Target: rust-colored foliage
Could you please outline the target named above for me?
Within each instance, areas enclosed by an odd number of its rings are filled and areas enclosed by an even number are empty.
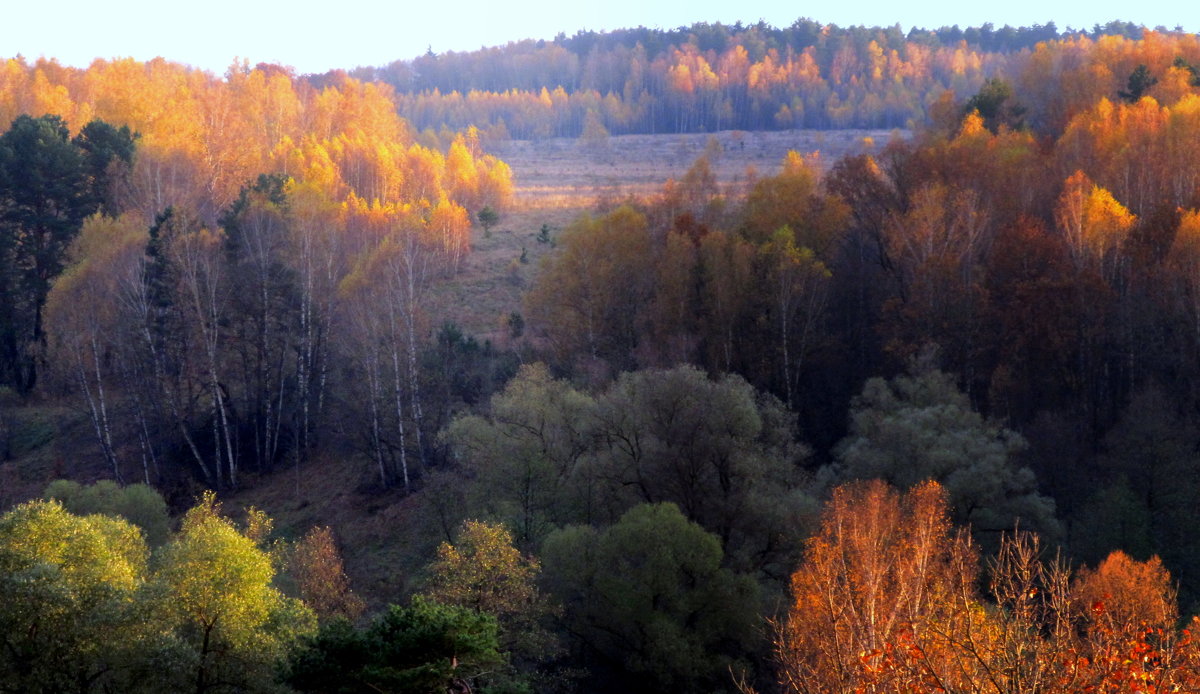
[[[323,619],[340,616],[353,620],[361,615],[365,607],[362,601],[351,589],[331,527],[313,527],[293,548],[289,564],[290,571],[297,584],[301,598]]]

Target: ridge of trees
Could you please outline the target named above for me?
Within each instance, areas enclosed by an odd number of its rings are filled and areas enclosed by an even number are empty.
[[[496,140],[577,136],[598,126],[611,134],[699,132],[731,129],[758,130],[798,128],[912,128],[927,121],[943,92],[963,97],[976,92],[987,78],[1013,79],[1047,58],[1037,54],[1048,51],[1052,60],[1073,62],[1099,44],[1120,47],[1155,37],[1195,44],[1195,37],[1161,27],[1152,30],[1125,22],[1113,22],[1087,30],[1059,29],[1052,23],[1027,27],[912,28],[825,25],[803,18],[789,26],[698,24],[671,30],[631,29],[608,32],[583,31],[548,42],[527,40],[473,51],[426,55],[351,72],[355,77],[387,83],[395,89],[399,111],[418,129],[460,129],[474,125]],[[313,77],[318,84],[333,75]]]
[[[953,524],[949,493],[935,481],[923,481],[901,491],[880,480],[861,480],[835,487],[820,511],[817,530],[793,560],[787,599],[778,609],[764,608],[754,578],[723,565],[721,542],[669,502],[635,505],[609,526],[569,525],[550,533],[540,551],[546,566],[518,551],[504,525],[469,520],[430,566],[429,591],[356,624],[334,610],[317,617],[305,602],[285,596],[275,585],[278,574],[308,564],[317,547],[337,564],[337,549],[319,528],[290,548],[273,536],[271,518],[250,508],[242,525],[225,518],[213,492],[204,493],[164,544],[150,551],[141,530],[117,513],[74,515],[56,501],[29,501],[0,515],[0,583],[9,599],[0,603],[0,686],[7,691],[290,691],[317,692],[558,691],[579,676],[564,669],[547,679],[544,668],[563,656],[544,627],[554,622],[584,654],[596,685],[642,691],[774,690],[809,694],[850,691],[1072,692],[1140,687],[1188,691],[1200,682],[1195,618],[1181,627],[1174,583],[1157,556],[1140,561],[1116,550],[1094,565],[1075,568],[1047,554],[1037,535],[1024,531],[1004,535],[996,552],[983,556],[965,527]],[[55,486],[70,496],[92,495],[92,501],[120,498],[120,490]]]

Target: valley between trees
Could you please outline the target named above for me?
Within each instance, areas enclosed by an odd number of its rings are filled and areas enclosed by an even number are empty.
[[[1191,691],[1200,687],[1195,615],[1200,609],[1200,547],[1192,531],[1200,504],[1200,38],[1117,23],[1082,33],[1048,27],[915,30],[814,27],[804,19],[787,29],[734,25],[576,35],[326,75],[297,75],[283,66],[234,64],[222,78],[167,61],[98,60],[86,69],[10,59],[0,77],[0,441],[0,692],[561,692],[584,691],[986,692]],[[793,126],[867,126],[877,130],[791,130]]]

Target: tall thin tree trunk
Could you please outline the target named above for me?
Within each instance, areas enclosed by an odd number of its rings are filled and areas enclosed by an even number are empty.
[[[371,354],[365,357],[365,364],[368,374],[368,384],[370,391],[371,432],[372,436],[372,447],[380,476],[381,484],[386,488],[390,486],[390,478],[383,453],[381,430],[381,418],[379,410],[380,384],[380,378],[377,355]]]
[[[403,395],[401,383],[401,369],[395,322],[394,308],[390,310],[391,338],[390,352],[393,366],[393,392],[399,439],[399,450],[402,478],[406,494],[410,492],[410,480],[407,457],[406,444],[406,435],[403,408]]]
[[[420,397],[416,334],[415,327],[415,316],[416,302],[413,296],[414,289],[412,280],[410,275],[409,303],[405,316],[407,332],[407,347],[410,406],[414,422],[414,434],[420,462],[423,468],[426,464],[425,453],[422,438],[422,412],[420,404]]]
[[[103,391],[101,385],[98,392],[94,392],[84,364],[84,357],[77,346],[75,357],[77,378],[89,407],[90,417],[97,440],[101,448],[106,464],[111,468],[114,480],[123,484],[119,465],[112,447],[111,438],[108,425],[106,409],[103,402]],[[96,378],[100,376],[98,364],[96,364]]]

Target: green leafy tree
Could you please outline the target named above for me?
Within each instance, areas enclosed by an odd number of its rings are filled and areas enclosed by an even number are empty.
[[[286,677],[287,682],[298,691],[326,694],[439,694],[449,691],[472,691],[477,680],[501,665],[504,657],[498,648],[496,621],[494,617],[463,607],[442,604],[417,596],[409,607],[392,606],[361,632],[346,621],[339,620],[323,626],[317,636],[292,655]]]
[[[302,602],[285,597],[271,585],[275,572],[271,556],[250,538],[256,528],[265,529],[262,517],[243,534],[229,519],[222,517],[214,494],[208,491],[184,518],[179,534],[160,551],[153,589],[158,612],[172,630],[161,655],[174,663],[159,673],[161,690],[205,692],[215,690],[266,690],[274,680],[276,664],[285,658],[291,646],[315,630],[315,616]]]
[[[99,514],[83,516],[70,513],[57,501],[37,501],[18,506],[0,519],[0,692],[147,692],[274,691],[277,667],[298,639],[315,632],[315,619],[304,603],[286,598],[271,586],[272,557],[251,538],[264,536],[270,525],[264,513],[253,513],[244,534],[221,516],[212,493],[186,515],[181,531],[148,562],[149,551],[139,528],[121,518]],[[121,490],[103,486],[75,489],[61,482],[51,487],[77,504],[111,508],[121,496]]]
[[[124,689],[121,678],[151,635],[144,615],[135,602],[145,579],[148,551],[137,528],[122,520],[100,515],[79,516],[69,513],[56,501],[34,501],[19,506],[0,517],[0,691],[30,693],[103,691],[111,688]]]
[[[587,481],[573,479],[579,459],[589,450],[595,400],[572,387],[567,381],[554,379],[543,364],[524,365],[502,391],[491,398],[489,418],[475,415],[460,417],[453,421],[444,435],[475,481],[472,492],[479,506],[514,530],[518,542],[525,548],[535,547],[552,530],[565,523],[590,521],[590,499]]]
[[[995,548],[1001,532],[1020,526],[1054,536],[1058,533],[1053,501],[1038,492],[1034,472],[1016,462],[1015,456],[1027,446],[1017,433],[987,421],[971,407],[968,397],[957,388],[949,375],[929,368],[913,375],[901,375],[889,381],[877,378],[868,381],[852,406],[850,432],[836,450],[839,477],[846,480],[879,478],[905,490],[928,479],[939,482],[947,491],[955,522],[969,524],[985,547]]]
[[[489,417],[473,415],[456,419],[445,434],[472,481],[474,504],[514,529],[519,546],[535,549],[551,530],[566,524],[615,522],[625,511],[640,503],[673,502],[692,520],[718,535],[733,564],[745,570],[763,571],[783,584],[799,551],[806,519],[815,516],[816,506],[800,486],[796,465],[808,451],[795,443],[794,421],[776,398],[758,393],[738,375],[712,379],[694,367],[628,372],[596,399],[577,391],[567,381],[554,379],[543,365],[524,366],[503,392],[492,398]]]
[[[165,501],[157,491],[145,484],[131,484],[123,487],[109,480],[104,480],[85,486],[70,480],[56,480],[46,487],[44,495],[47,499],[59,501],[67,511],[77,515],[101,514],[123,518],[141,529],[148,544],[152,547],[157,547],[165,543],[168,537],[170,521]]]
[[[759,393],[738,375],[727,375],[714,380],[690,365],[666,370],[644,370],[625,374],[598,400],[596,438],[600,443],[584,465],[602,488],[598,495],[610,521],[638,503],[673,502],[686,517],[716,535],[735,566],[748,570],[767,570],[784,581],[798,552],[805,513],[817,508],[800,488],[796,465],[808,452],[797,444],[793,420],[776,398]]]
[[[697,692],[710,691],[728,681],[731,668],[740,669],[746,653],[755,647],[755,624],[758,612],[758,592],[754,580],[722,567],[723,555],[718,537],[689,521],[673,503],[639,505],[628,512],[614,525],[601,531],[587,526],[571,526],[548,536],[542,553],[551,593],[563,602],[565,628],[594,659],[598,670],[606,666],[612,690]]]

